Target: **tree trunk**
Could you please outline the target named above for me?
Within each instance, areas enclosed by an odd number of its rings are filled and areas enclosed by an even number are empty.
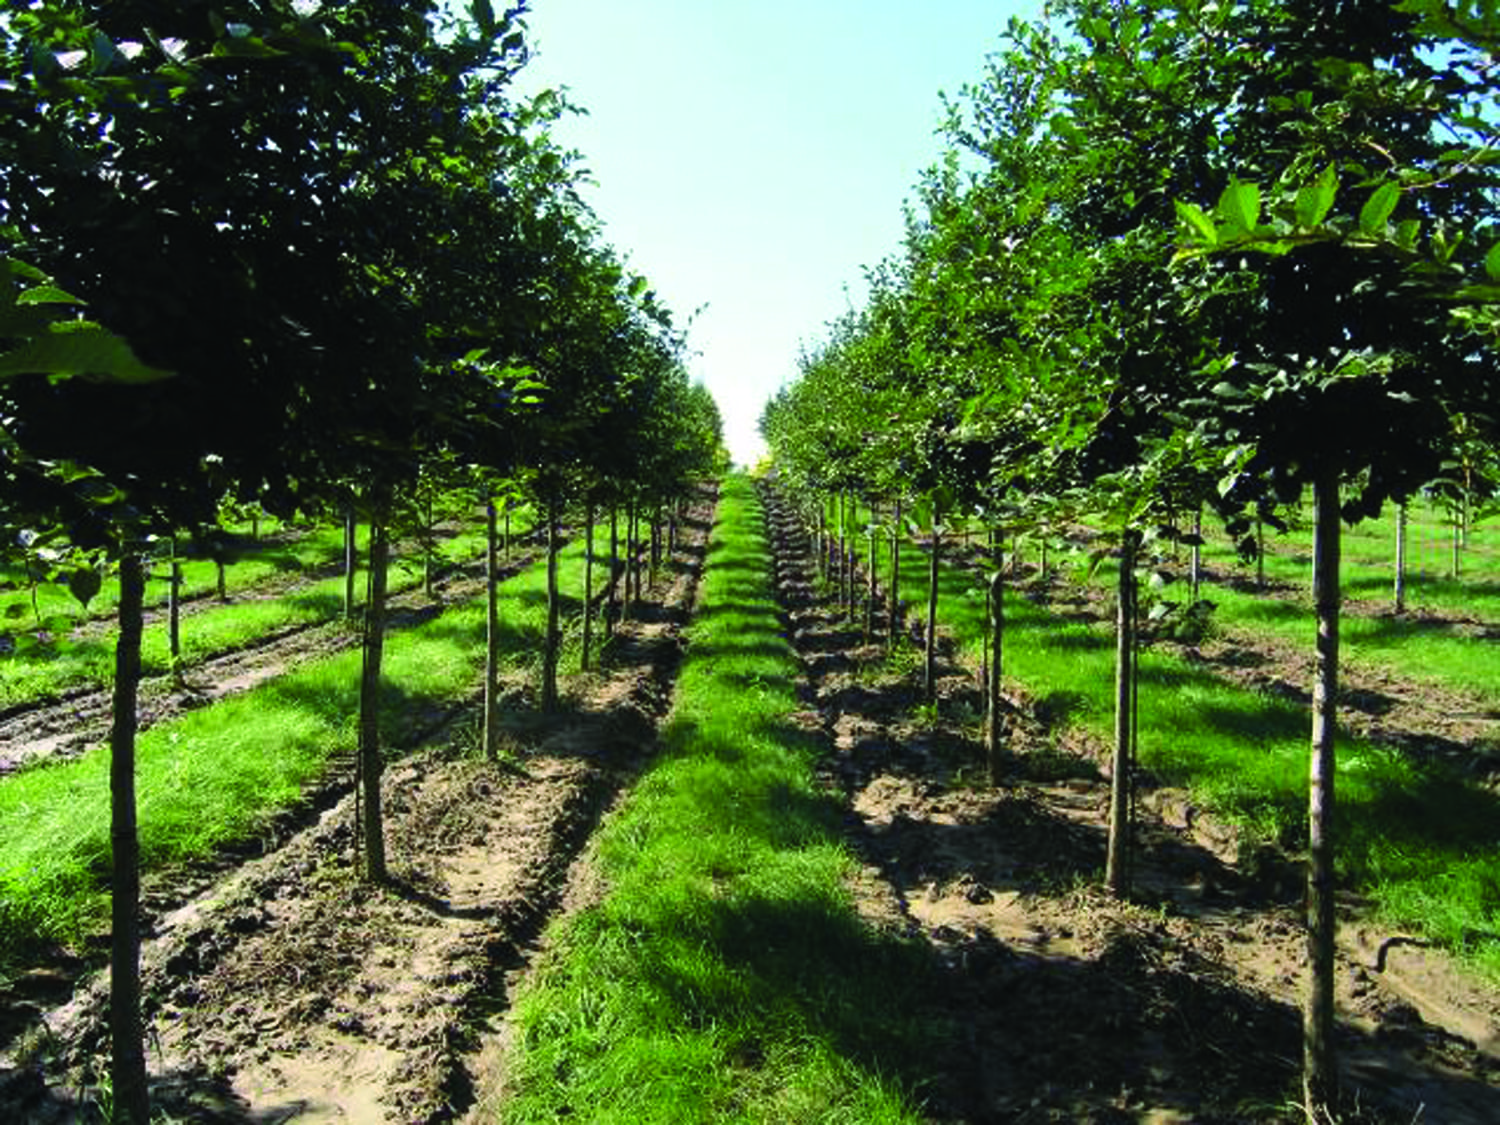
[[[1257,590],[1265,590],[1265,575],[1264,558],[1265,558],[1263,521],[1257,515],[1256,526]]]
[[[1340,519],[1337,477],[1330,474],[1319,479],[1314,488],[1314,566],[1317,625],[1315,682],[1313,687],[1309,811],[1309,850],[1307,883],[1308,977],[1303,1024],[1304,1052],[1304,1106],[1309,1122],[1331,1120],[1339,1095],[1333,1042],[1335,947],[1334,883],[1335,733],[1341,591],[1340,586]]]
[[[228,603],[226,572],[226,565],[222,559],[216,559],[216,592],[217,600],[222,603]]]
[[[605,637],[612,637],[618,610],[617,590],[621,575],[618,533],[618,506],[611,503],[610,514],[610,579],[608,587],[605,620]]]
[[[1202,525],[1202,509],[1201,502],[1195,512],[1194,518],[1193,533],[1195,540],[1191,548],[1190,561],[1190,604],[1196,603],[1199,599],[1201,579],[1201,547]]]
[[[637,515],[635,499],[627,501],[625,536],[625,582],[623,594],[622,620],[629,618],[631,603],[638,595],[637,588],[639,567],[636,552]]]
[[[863,639],[865,644],[869,644],[873,635],[877,587],[876,575],[878,566],[878,525],[872,508],[868,553],[866,603],[863,624]]]
[[[148,1125],[150,1111],[140,1006],[139,846],[137,830],[135,787],[135,749],[143,624],[144,574],[140,557],[133,547],[126,547],[119,561],[120,587],[111,734],[111,958],[110,1025],[113,1046],[110,1071],[114,1100],[113,1121],[119,1125]]]
[[[586,506],[585,519],[585,558],[584,577],[581,670],[588,670],[590,663],[593,612],[592,601],[593,582],[592,578],[594,543],[594,525],[595,507],[593,501],[589,500]]]
[[[1396,516],[1396,539],[1394,585],[1393,591],[1394,611],[1398,615],[1405,612],[1405,582],[1407,535],[1407,504],[1403,502],[1397,505]]]
[[[888,590],[889,604],[888,608],[889,616],[888,643],[894,645],[898,639],[900,628],[899,595],[900,581],[900,546],[902,538],[901,523],[901,502],[899,498],[894,502],[893,513],[893,531],[891,545],[891,575]]]
[[[367,878],[373,883],[384,883],[387,877],[381,796],[381,776],[383,772],[379,732],[379,715],[389,551],[385,512],[377,512],[370,520],[369,570],[364,621],[363,656],[359,708],[359,747],[360,777],[364,808],[363,831]]]
[[[356,590],[355,586],[358,563],[357,540],[357,521],[353,502],[346,504],[344,511],[344,614],[347,620],[354,620],[356,605]]]
[[[1461,552],[1463,541],[1463,529],[1464,521],[1462,511],[1457,501],[1454,510],[1452,526],[1451,577],[1455,580],[1459,578],[1461,571]]]
[[[423,585],[424,594],[430,601],[433,597],[434,575],[435,535],[432,491],[429,487],[426,498],[425,515]]]
[[[998,786],[1002,778],[1002,749],[1000,731],[1000,717],[1002,682],[1003,597],[1004,589],[1003,573],[997,557],[988,588],[989,612],[989,650],[986,656],[985,679],[986,699],[984,736],[991,783]]]
[[[560,633],[560,600],[558,586],[558,559],[560,551],[560,537],[558,533],[558,500],[549,496],[546,507],[547,579],[546,623],[543,656],[541,706],[545,712],[555,712],[558,702],[557,676],[561,638]]]
[[[499,727],[498,722],[498,659],[499,645],[498,576],[499,572],[497,514],[493,496],[486,501],[486,653],[485,657],[483,741],[485,757],[492,762],[498,760]]]
[[[936,644],[935,628],[937,607],[941,534],[934,520],[930,549],[929,586],[926,621],[924,661],[924,698],[929,703],[935,702],[936,694],[935,676]]]
[[[173,683],[180,686],[182,682],[181,659],[181,629],[180,612],[182,577],[182,569],[177,553],[176,536],[170,540],[170,555],[168,593],[168,640],[170,673]]]
[[[1133,737],[1133,716],[1135,667],[1136,587],[1134,569],[1141,534],[1133,529],[1123,533],[1119,565],[1117,607],[1117,657],[1115,735],[1112,761],[1111,804],[1106,866],[1106,886],[1115,897],[1125,898],[1130,891],[1131,810],[1134,752]]]
[[[511,506],[508,499],[504,506],[503,523],[503,548],[504,560],[509,563],[511,555]]]
[[[661,529],[662,521],[661,506],[659,502],[654,509],[650,534],[650,557],[649,588],[654,589],[657,584],[660,564],[661,548]]]

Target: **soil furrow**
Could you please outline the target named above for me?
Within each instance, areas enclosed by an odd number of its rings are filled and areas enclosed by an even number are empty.
[[[340,799],[273,853],[242,865],[195,899],[157,917],[143,959],[150,1032],[148,1050],[157,1103],[178,1120],[225,1122],[307,1121],[435,1122],[455,1119],[475,1098],[476,1080],[465,1068],[478,1032],[560,900],[568,870],[604,809],[650,753],[667,699],[705,550],[707,520],[696,520],[670,563],[676,577],[634,609],[610,645],[605,669],[571,681],[560,713],[546,717],[517,707],[506,714],[507,761],[488,763],[473,756],[474,709],[466,710],[423,750],[389,769],[384,786],[391,886],[375,889],[359,880],[351,862],[356,831],[352,795]],[[20,1066],[4,1075],[0,1103],[39,1123],[75,1120],[92,1075],[104,1065],[106,983],[101,978],[57,1011],[13,1053]]]
[[[1192,837],[1143,810],[1132,903],[1114,902],[1098,889],[1107,825],[1107,786],[1090,761],[1060,752],[1057,735],[1022,707],[1007,723],[1012,775],[998,790],[984,786],[973,673],[949,664],[939,682],[937,715],[916,720],[920,671],[867,646],[824,605],[804,535],[771,491],[767,496],[788,633],[807,668],[803,723],[828,741],[826,781],[849,796],[849,846],[865,865],[853,889],[867,918],[924,942],[942,968],[944,1005],[964,1046],[925,1094],[932,1119],[969,1121],[1208,1121],[1301,1120],[1295,1105],[1301,1048],[1298,1009],[1304,953],[1296,883],[1250,876]],[[1358,1093],[1358,1120],[1480,1122],[1500,1118],[1500,1058],[1482,1038],[1492,1006],[1474,1005],[1475,989],[1438,959],[1423,959],[1425,973],[1377,971],[1351,925],[1339,976],[1340,1044],[1347,1086]]]

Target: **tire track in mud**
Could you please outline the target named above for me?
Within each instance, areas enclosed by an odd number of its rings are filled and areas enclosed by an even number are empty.
[[[1142,811],[1134,903],[1116,903],[1098,889],[1107,823],[1107,785],[1089,762],[1067,755],[1058,734],[1023,707],[1007,719],[1013,774],[999,790],[975,786],[969,779],[984,777],[974,676],[949,659],[937,686],[941,702],[936,722],[911,717],[921,697],[918,668],[881,667],[886,657],[824,606],[805,534],[771,488],[764,495],[788,635],[805,665],[803,725],[829,746],[823,778],[849,800],[846,839],[863,866],[852,889],[867,919],[925,944],[939,968],[941,1001],[954,1022],[959,1050],[926,1092],[928,1117],[942,1121],[1302,1120],[1295,1106],[1301,1046],[1298,1013],[1305,946],[1295,898],[1236,869],[1188,834]],[[1481,1122],[1500,1119],[1500,1057],[1419,1014],[1409,998],[1346,949],[1338,981],[1340,1047],[1348,1089],[1358,1091],[1360,1111],[1349,1120]]]
[[[565,710],[552,718],[517,709],[506,716],[507,762],[490,764],[464,752],[478,715],[471,709],[450,724],[430,748],[392,766],[386,780],[386,830],[393,884],[378,890],[359,882],[350,862],[356,836],[351,796],[340,799],[272,855],[244,864],[203,895],[156,919],[144,956],[149,1059],[157,1103],[179,1119],[216,1122],[285,1121],[437,1122],[455,1119],[476,1096],[466,1062],[485,1014],[506,994],[506,974],[521,966],[564,891],[568,869],[607,806],[654,749],[656,721],[665,713],[705,552],[709,522],[701,504],[661,584],[616,632],[604,670],[573,681]],[[47,1018],[47,1033],[31,1036],[21,1059],[0,1060],[0,1103],[39,1123],[69,1121],[78,1109],[76,1093],[105,1058],[107,987],[100,979]]]

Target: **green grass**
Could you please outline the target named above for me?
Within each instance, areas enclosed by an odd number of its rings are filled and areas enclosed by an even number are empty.
[[[298,587],[278,597],[210,605],[183,616],[181,624],[182,666],[185,672],[205,659],[239,648],[272,633],[339,620],[343,611],[344,578],[340,576]],[[78,640],[4,659],[5,677],[0,682],[0,710],[54,697],[75,688],[104,686],[112,678],[116,629],[111,626]],[[265,579],[265,565],[298,572],[341,560],[341,546],[336,560],[319,562],[321,549],[314,543],[299,542],[294,553],[276,552],[274,565],[264,558],[237,563],[238,589],[249,589]],[[469,529],[438,541],[439,566],[450,566],[474,561],[484,551],[483,529]],[[143,669],[147,675],[162,675],[171,670],[166,623],[150,626],[143,639]],[[394,594],[416,587],[422,579],[421,548],[410,547],[392,564],[390,592]],[[363,583],[357,581],[357,595],[363,597]]]
[[[1451,528],[1443,511],[1426,504],[1411,505],[1407,533],[1406,598],[1407,611],[1467,617],[1500,623],[1500,521],[1472,525],[1469,532],[1468,547],[1462,552],[1459,578],[1451,577]],[[1396,510],[1388,504],[1380,517],[1343,529],[1343,585],[1346,597],[1391,605],[1393,598]],[[1310,578],[1311,530],[1306,519],[1298,519],[1286,535],[1265,529],[1266,579],[1306,592]],[[1234,550],[1205,520],[1204,561],[1219,571],[1254,577],[1255,565],[1240,562]]]
[[[292,802],[335,754],[353,753],[360,655],[357,649],[318,661],[256,688],[147,731],[139,738],[137,777],[139,826],[144,872],[209,856],[217,846],[250,833],[266,816]],[[108,908],[109,827],[108,752],[102,745],[76,760],[39,765],[0,780],[0,968],[43,940],[75,944],[106,923]],[[403,732],[474,692],[483,667],[484,607],[482,597],[387,639],[384,729],[401,743]],[[545,610],[545,566],[532,566],[502,586],[503,646],[515,664],[529,665],[537,660]],[[582,547],[576,543],[564,552],[559,577],[565,591],[582,586]]]
[[[839,840],[839,802],[814,784],[815,743],[789,723],[799,667],[779,629],[757,503],[744,477],[727,481],[709,554],[701,612],[693,627],[660,757],[597,837],[595,858],[610,887],[606,899],[552,929],[548,951],[517,1003],[518,1039],[508,1071],[510,1097],[498,1113],[507,1122],[553,1121],[569,1115],[599,1122],[888,1122],[921,1120],[917,1090],[943,1040],[924,1000],[924,962],[915,948],[867,928],[853,909],[844,883],[852,865]]]
[[[1472,954],[1494,976],[1500,971],[1500,797],[1440,768],[1419,768],[1396,750],[1345,737],[1339,748],[1338,789],[1341,875],[1348,883],[1370,893],[1392,922],[1415,926]],[[1305,837],[1310,719],[1305,707],[1231,685],[1165,650],[1149,649],[1141,655],[1139,736],[1141,762],[1165,781],[1192,789],[1209,808],[1263,836],[1297,848]],[[1003,664],[1007,680],[1023,686],[1042,712],[1106,740],[1112,736],[1114,640],[1109,628],[1063,618],[1008,589]],[[939,578],[939,620],[956,634],[969,659],[978,665],[985,603],[976,578],[949,566]],[[925,553],[903,551],[903,590],[915,613],[928,587]],[[1298,634],[1311,647],[1312,624],[1305,619]]]

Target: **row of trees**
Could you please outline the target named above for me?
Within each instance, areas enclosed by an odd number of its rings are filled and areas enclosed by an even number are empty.
[[[1147,536],[1195,541],[1183,528],[1204,505],[1216,510],[1248,555],[1255,551],[1254,529],[1311,493],[1316,518],[1317,660],[1310,771],[1308,912],[1311,970],[1306,1012],[1305,1101],[1310,1120],[1332,1113],[1337,1097],[1332,1048],[1334,697],[1338,669],[1339,529],[1431,485],[1461,488],[1458,450],[1493,441],[1494,351],[1500,252],[1488,230],[1495,180],[1493,55],[1500,24],[1487,6],[1438,0],[1246,0],[1242,3],[1063,0],[1047,22],[1012,23],[982,80],[946,104],[950,156],[923,179],[902,254],[871,272],[868,303],[842,319],[765,411],[761,424],[779,473],[820,513],[829,496],[848,493],[871,507],[924,530],[936,555],[945,528],[966,519],[1009,537],[1083,517],[1113,534],[1120,566],[1120,687],[1108,884],[1126,890],[1134,567]],[[992,768],[1001,770],[1000,745],[991,736]],[[998,620],[990,671],[1000,667]]]
[[[555,92],[518,102],[508,87],[526,58],[521,5],[499,14],[487,0],[466,7],[400,0],[35,1],[0,16],[0,396],[0,519],[7,551],[50,541],[58,574],[89,594],[94,559],[114,559],[121,582],[112,756],[113,825],[112,1076],[116,1120],[145,1124],[150,1114],[139,1014],[139,935],[133,768],[144,548],[154,538],[186,533],[208,540],[226,499],[281,515],[355,512],[371,525],[360,738],[369,875],[383,877],[377,713],[389,529],[426,489],[467,487],[492,504],[524,491],[543,512],[554,561],[564,504],[658,506],[722,463],[719,415],[707,393],[686,379],[682,338],[666,309],[605,243],[579,195],[573,161],[548,135],[566,105]],[[549,658],[545,701],[555,700],[555,656]]]

